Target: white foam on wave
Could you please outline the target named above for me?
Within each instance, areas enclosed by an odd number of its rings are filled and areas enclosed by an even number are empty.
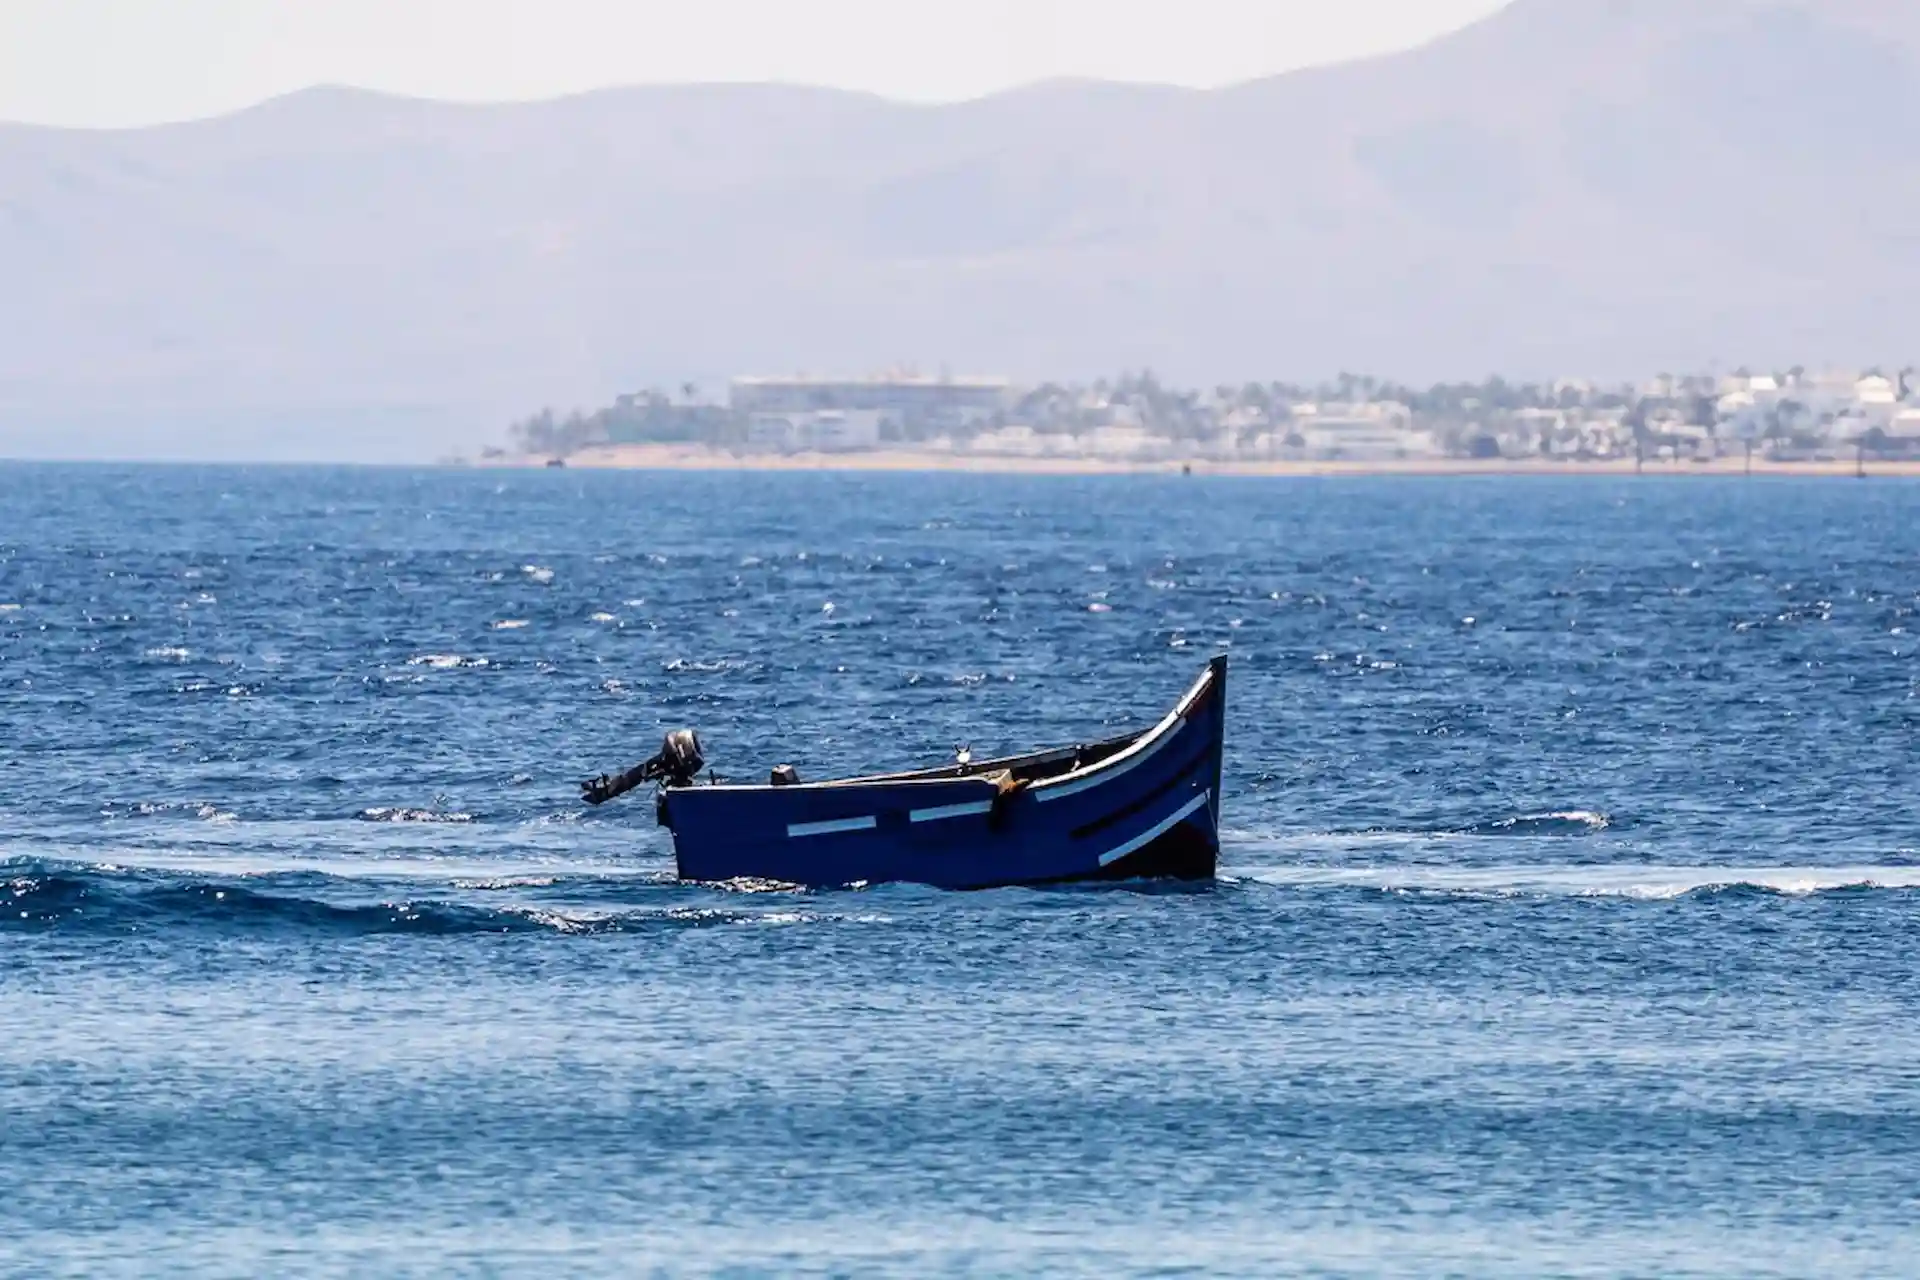
[[[509,619],[495,622],[492,626],[493,631],[509,631],[525,629],[531,625],[530,621],[525,619]]]
[[[752,664],[741,660],[725,659],[714,659],[710,660],[675,658],[661,664],[661,669],[666,672],[685,673],[715,673],[748,670]]]
[[[531,581],[537,584],[544,585],[550,584],[554,579],[555,575],[553,569],[542,566],[530,564],[522,566],[522,573]]]
[[[1512,831],[1521,832],[1558,827],[1600,831],[1606,830],[1613,824],[1610,815],[1590,810],[1575,809],[1531,814],[1524,814],[1468,828],[1461,834],[1493,834]]]
[[[176,646],[162,646],[146,649],[144,656],[151,658],[174,661],[184,661],[189,659],[192,655],[190,650],[184,647]]]
[[[362,810],[358,816],[364,821],[398,823],[431,823],[464,824],[473,822],[472,814],[400,807],[375,807]]]
[[[1226,878],[1293,888],[1366,888],[1388,892],[1493,897],[1619,898],[1649,901],[1676,899],[1696,892],[1749,888],[1796,897],[1846,889],[1902,890],[1920,888],[1920,866],[1867,866],[1829,867],[1597,866],[1559,867],[1332,867],[1328,866],[1230,867],[1223,872]]]
[[[428,667],[434,669],[484,668],[490,665],[489,660],[485,658],[446,654],[421,654],[408,659],[407,665],[413,667]]]
[[[99,815],[105,818],[152,817],[168,815],[189,815],[204,822],[227,824],[238,821],[236,814],[211,803],[194,801],[180,802],[162,802],[143,801],[126,804],[110,803],[101,808]]]

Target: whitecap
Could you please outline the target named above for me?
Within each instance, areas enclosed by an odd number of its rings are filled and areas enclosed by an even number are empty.
[[[595,623],[604,624],[610,624],[617,621],[617,617],[611,613],[600,611],[592,614],[589,620]]]
[[[1458,834],[1483,835],[1542,835],[1565,834],[1581,835],[1605,831],[1612,826],[1612,818],[1604,813],[1586,810],[1566,810],[1520,815],[1466,828]]]
[[[162,659],[174,661],[185,661],[191,657],[191,651],[185,647],[173,646],[164,646],[146,649],[144,656],[151,658]]]
[[[522,573],[530,580],[541,585],[551,584],[555,576],[553,569],[547,567],[529,564],[522,566]]]
[[[737,661],[724,659],[706,660],[693,660],[674,658],[662,664],[662,670],[672,672],[717,673],[745,669],[749,664]]]
[[[507,631],[525,629],[531,625],[529,620],[521,619],[509,619],[495,622],[492,626],[493,631]]]
[[[1114,610],[1111,605],[1096,601],[1087,606],[1087,612],[1098,614],[1110,613]]]
[[[358,816],[362,821],[396,823],[429,823],[464,824],[473,822],[473,816],[466,813],[396,807],[376,807],[363,810]]]
[[[490,665],[488,660],[484,658],[444,654],[424,654],[409,658],[406,665],[416,667],[423,666],[436,669],[482,668]]]
[[[577,911],[566,913],[545,909],[526,909],[515,912],[528,921],[565,934],[588,933],[608,925],[614,918],[610,913]]]

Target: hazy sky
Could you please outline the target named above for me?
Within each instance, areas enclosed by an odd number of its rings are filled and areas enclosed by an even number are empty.
[[[430,97],[477,100],[544,97],[615,84],[684,81],[788,81],[862,89],[914,100],[957,100],[1040,78],[1082,76],[1211,86],[1411,45],[1495,11],[1504,0],[0,0],[0,120],[87,126],[120,126],[215,114],[316,83],[341,83]]]

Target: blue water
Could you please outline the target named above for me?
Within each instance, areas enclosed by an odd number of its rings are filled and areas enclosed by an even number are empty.
[[[1912,1274],[1920,1251],[1920,700],[1920,487],[1893,481],[1067,479],[0,467],[0,1270],[10,1274],[1129,1274],[1851,1276]],[[665,727],[695,725],[722,776],[791,761],[810,777],[1069,741],[1152,722],[1217,649],[1232,653],[1224,877],[1209,889],[758,892],[679,886],[645,800],[583,812],[574,780],[649,755]]]

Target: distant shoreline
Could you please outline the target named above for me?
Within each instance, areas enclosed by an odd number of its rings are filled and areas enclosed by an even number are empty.
[[[1633,459],[1581,460],[1551,458],[1478,460],[1442,458],[1354,461],[1159,460],[1138,462],[1082,457],[1034,457],[887,449],[840,453],[791,453],[737,452],[697,445],[641,444],[593,447],[565,458],[569,468],[679,471],[838,472],[908,472],[1075,476],[1183,474],[1252,477],[1422,476],[1741,476],[1747,474],[1747,461],[1738,455],[1701,462],[1648,461],[1637,471]],[[1776,461],[1755,457],[1750,468],[1752,476],[1854,477],[1856,461]],[[1920,476],[1920,459],[1870,459],[1864,464],[1867,476]],[[478,466],[540,468],[549,464],[543,456],[485,460]]]

